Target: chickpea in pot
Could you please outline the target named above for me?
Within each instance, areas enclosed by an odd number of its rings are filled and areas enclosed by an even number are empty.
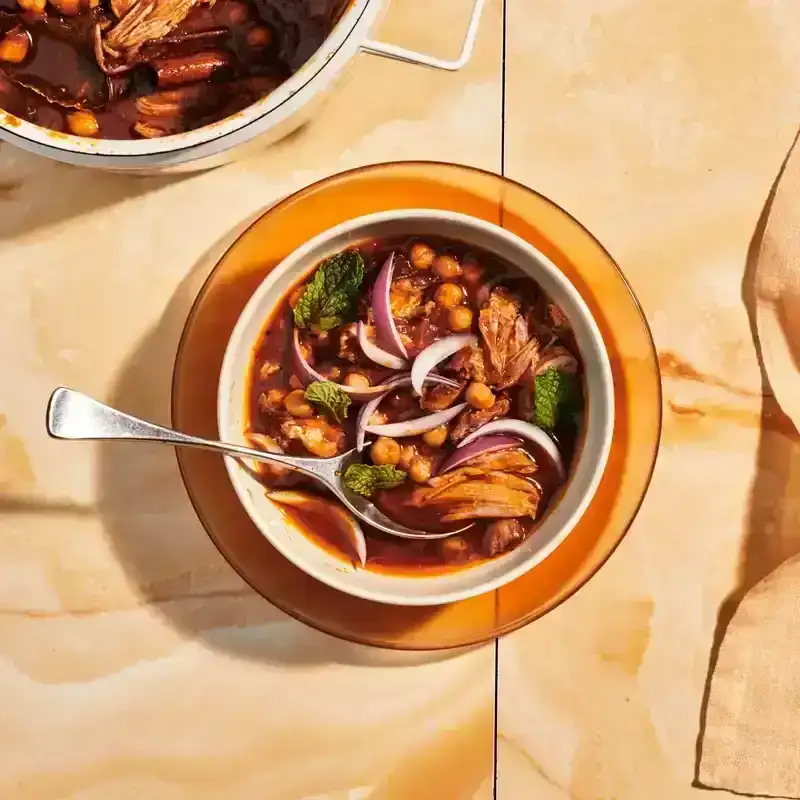
[[[425,443],[431,447],[438,448],[442,446],[447,440],[449,433],[448,425],[444,424],[429,431],[422,435],[422,438]]]
[[[368,377],[362,373],[358,372],[349,372],[345,377],[343,383],[347,386],[356,389],[367,389],[371,385]]]
[[[459,277],[462,273],[462,269],[456,257],[448,254],[442,254],[437,257],[433,265],[433,271],[439,277],[444,280],[448,280]]]
[[[418,242],[411,246],[409,255],[411,264],[414,268],[422,270],[431,268],[436,258],[436,253],[434,249],[424,242]]]
[[[448,316],[448,324],[451,330],[455,332],[463,332],[467,331],[472,327],[473,317],[473,313],[469,306],[461,305],[450,309]]]
[[[436,290],[434,297],[436,303],[446,309],[453,309],[463,304],[464,300],[464,293],[462,288],[458,284],[452,283],[443,283]]]
[[[26,31],[22,28],[18,26],[7,33],[0,43],[0,61],[15,64],[19,64],[23,62],[27,56],[30,48],[30,40]]]
[[[98,120],[92,112],[87,110],[75,111],[67,115],[67,124],[71,133],[77,136],[90,137],[96,136],[99,132],[100,128]]]
[[[401,468],[407,471],[409,471],[413,460],[417,457],[417,448],[412,444],[406,444],[401,446],[401,455],[398,463]]]
[[[370,456],[373,463],[380,466],[387,465],[397,465],[401,458],[401,446],[396,440],[388,437],[379,437],[372,445],[370,451]]]
[[[475,381],[470,384],[465,393],[465,399],[474,409],[483,410],[491,408],[495,402],[495,397],[492,391],[486,384]]]

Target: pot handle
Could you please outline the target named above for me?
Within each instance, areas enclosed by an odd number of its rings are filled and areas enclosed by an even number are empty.
[[[421,53],[402,48],[392,44],[369,40],[365,41],[362,45],[362,50],[368,53],[406,62],[449,71],[458,71],[468,63],[472,55],[480,19],[486,0],[475,0],[475,3],[459,57],[454,60],[445,60]]]

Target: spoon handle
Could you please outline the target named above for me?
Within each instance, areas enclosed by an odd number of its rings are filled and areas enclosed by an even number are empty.
[[[103,404],[86,395],[67,388],[62,387],[55,390],[51,396],[47,411],[47,432],[54,438],[69,440],[119,440],[142,441],[200,448],[262,461],[281,464],[319,478],[318,459],[295,457],[269,453],[239,445],[208,440],[186,434],[142,420]]]

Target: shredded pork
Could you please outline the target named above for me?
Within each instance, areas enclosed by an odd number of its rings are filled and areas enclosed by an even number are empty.
[[[442,509],[442,522],[487,518],[535,517],[541,497],[541,491],[536,483],[510,473],[495,471],[484,471],[480,476],[455,483],[442,490],[432,487],[421,488],[414,492],[413,501],[417,505]]]
[[[126,65],[133,61],[142,47],[149,42],[159,41],[170,33],[186,18],[193,8],[214,0],[135,0],[130,4],[122,2],[115,6],[115,10],[122,14],[121,20],[107,31],[102,32],[102,49],[107,56]]]
[[[479,327],[483,341],[485,367],[488,381],[492,385],[499,389],[507,388],[515,384],[538,355],[539,342],[530,332],[528,320],[521,314],[521,303],[512,293],[503,287],[492,290],[488,301],[481,310],[479,316]]]
[[[332,425],[322,418],[302,419],[288,418],[281,425],[281,433],[288,440],[298,441],[312,454],[321,458],[331,458],[344,451],[345,444],[345,435],[342,429]]]
[[[458,443],[470,434],[490,421],[505,417],[510,413],[511,403],[508,397],[504,395],[499,395],[492,406],[487,409],[479,409],[467,408],[456,417],[451,433],[452,441]]]
[[[465,382],[461,382],[458,386],[454,387],[443,385],[433,385],[424,389],[422,397],[420,399],[420,405],[422,409],[433,412],[437,411],[441,411],[451,407],[460,396],[465,386]]]

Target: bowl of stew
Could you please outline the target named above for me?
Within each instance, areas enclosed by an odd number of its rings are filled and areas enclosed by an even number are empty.
[[[71,163],[117,170],[158,170],[189,165],[194,169],[224,162],[257,137],[263,145],[284,136],[311,118],[320,100],[355,56],[386,5],[386,0],[87,0],[0,0],[0,137],[39,154]]]
[[[405,209],[356,218],[328,230],[289,255],[261,283],[243,311],[228,342],[219,382],[218,419],[221,438],[269,452],[328,458],[359,447],[360,460],[341,475],[345,488],[373,501],[384,514],[409,527],[437,533],[460,529],[456,535],[419,540],[399,539],[358,523],[342,505],[297,473],[275,465],[227,460],[226,466],[237,496],[260,531],[286,558],[317,579],[343,592],[374,601],[403,605],[440,605],[490,591],[532,569],[566,538],[588,506],[606,466],[614,423],[613,384],[608,356],[599,330],[581,294],[549,259],[524,240],[498,226],[467,215],[432,209]]]

